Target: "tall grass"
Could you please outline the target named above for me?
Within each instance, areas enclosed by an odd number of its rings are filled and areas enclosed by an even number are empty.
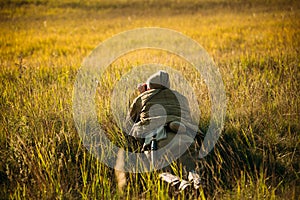
[[[299,3],[295,1],[231,1],[167,1],[163,2],[151,1],[147,3],[138,1],[99,2],[95,1],[25,1],[15,0],[1,2],[0,19],[0,89],[1,93],[0,100],[0,197],[16,199],[130,199],[135,198],[158,199],[168,199],[170,194],[179,198],[221,199],[297,199],[299,195],[299,152],[300,112],[299,83],[300,77],[299,46],[300,36]],[[72,95],[75,78],[82,61],[98,43],[115,34],[129,29],[146,26],[155,26],[175,29],[191,37],[200,43],[213,58],[220,70],[225,86],[228,106],[224,130],[215,148],[205,159],[201,160],[203,185],[197,193],[189,191],[177,194],[167,185],[159,181],[157,173],[127,174],[127,184],[123,190],[119,192],[114,175],[114,170],[101,163],[85,149],[75,129],[72,114]],[[106,72],[111,77],[100,84],[106,93],[97,93],[99,121],[104,127],[113,141],[119,145],[125,145],[121,131],[114,120],[110,110],[110,99],[111,89],[121,76],[138,64],[158,62],[172,67],[181,72],[195,89],[200,106],[201,116],[200,128],[206,132],[210,117],[210,99],[204,82],[185,61],[175,56],[155,51],[141,51],[124,56],[114,63]],[[175,168],[179,175],[181,170]]]

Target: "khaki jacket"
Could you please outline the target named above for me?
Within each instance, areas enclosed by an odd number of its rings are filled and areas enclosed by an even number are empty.
[[[194,131],[198,131],[198,127],[192,123],[188,101],[184,96],[176,91],[166,88],[162,89],[151,89],[141,94],[135,99],[130,107],[129,114],[126,121],[126,128],[130,135],[136,138],[146,138],[149,133],[153,132],[153,130],[165,125],[173,121],[179,121],[185,124],[186,126]]]

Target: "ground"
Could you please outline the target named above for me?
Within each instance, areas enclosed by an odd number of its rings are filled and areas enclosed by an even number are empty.
[[[144,1],[132,0],[102,1],[90,0],[86,1],[72,0],[59,1],[27,0],[11,0],[0,2],[0,81],[1,101],[0,130],[0,195],[4,198],[30,198],[39,199],[52,198],[83,199],[98,198],[102,199],[123,198],[168,198],[168,188],[160,182],[156,173],[129,174],[127,178],[127,187],[122,191],[118,191],[113,169],[102,164],[85,149],[75,127],[73,119],[72,103],[73,87],[77,73],[83,61],[100,43],[118,33],[136,28],[147,27],[157,27],[168,28],[182,33],[201,44],[214,61],[220,72],[225,86],[227,108],[224,128],[221,136],[213,151],[202,161],[204,186],[199,191],[198,198],[219,199],[299,199],[299,135],[300,129],[299,90],[300,71],[299,52],[300,30],[299,2],[279,0],[262,1],[188,0]],[[209,124],[211,103],[205,82],[185,60],[169,53],[152,50],[141,50],[121,57],[109,67],[97,93],[97,112],[99,121],[111,139],[118,145],[124,145],[121,131],[110,110],[111,91],[115,83],[134,66],[155,61],[170,66],[181,72],[195,90],[201,114],[199,128],[205,132]],[[180,197],[189,195],[181,192]]]

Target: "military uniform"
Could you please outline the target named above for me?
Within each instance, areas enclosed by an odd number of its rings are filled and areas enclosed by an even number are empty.
[[[198,127],[192,123],[188,101],[183,95],[166,87],[157,87],[159,88],[150,89],[135,98],[131,106],[127,121],[127,129],[130,135],[140,140],[142,139],[147,149],[154,133],[158,142],[158,149],[167,146],[169,152],[177,152],[181,149],[186,149],[190,144],[194,145],[194,136],[192,132],[197,133]],[[195,169],[195,161],[196,157],[195,152],[187,151],[185,153],[179,152],[182,156],[178,160],[186,169],[188,171]],[[167,126],[174,121],[182,123],[186,127],[186,131],[179,133],[177,131],[173,131]],[[177,135],[176,140],[172,139]]]

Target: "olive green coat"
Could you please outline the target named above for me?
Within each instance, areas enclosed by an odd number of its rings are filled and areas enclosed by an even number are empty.
[[[163,89],[151,89],[141,94],[136,98],[134,100],[131,106],[129,111],[129,115],[127,118],[126,128],[131,136],[138,138],[145,138],[149,132],[153,131],[152,130],[167,124],[172,121],[178,121],[183,123],[189,128],[197,132],[198,128],[192,123],[188,101],[184,96],[176,91],[165,88]]]
[[[148,146],[152,138],[152,134],[156,134],[156,139],[158,142],[158,149],[165,147],[167,151],[172,153],[167,155],[170,158],[174,156],[181,155],[177,163],[183,165],[185,173],[196,169],[197,159],[198,155],[194,148],[196,143],[194,143],[194,136],[189,134],[190,131],[198,132],[198,127],[192,123],[188,101],[185,97],[176,91],[165,88],[163,89],[151,89],[138,96],[132,103],[127,121],[128,130],[129,134],[139,140],[144,139],[144,146]],[[182,134],[179,134],[176,140],[173,140],[177,134],[165,128],[168,123],[173,121],[177,121],[181,122],[186,126],[188,131]],[[185,152],[180,152],[185,149]],[[186,149],[190,146],[189,150]]]

